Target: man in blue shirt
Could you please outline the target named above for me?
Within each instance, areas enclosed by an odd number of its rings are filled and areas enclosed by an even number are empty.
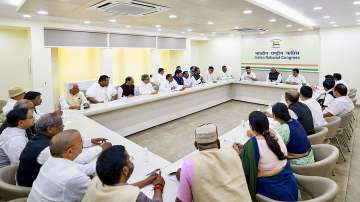
[[[177,83],[179,85],[184,85],[184,81],[182,77],[183,77],[182,72],[180,69],[177,69],[175,72],[175,76],[174,74],[173,78]]]

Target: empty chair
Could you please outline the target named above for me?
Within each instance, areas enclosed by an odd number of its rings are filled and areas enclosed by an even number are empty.
[[[307,136],[311,144],[312,145],[319,144],[323,144],[325,141],[326,136],[328,132],[328,128],[326,127],[318,127],[320,128],[315,128],[315,134],[314,134]]]
[[[342,146],[341,145],[338,137],[337,136],[337,131],[340,126],[341,122],[341,118],[336,116],[331,116],[333,117],[326,117],[325,120],[329,123],[323,127],[327,127],[328,129],[328,131],[325,142],[330,143],[330,140],[335,140],[337,145],[338,145],[338,150],[339,148],[342,157],[345,162],[346,160],[344,154],[342,150]]]
[[[15,176],[17,169],[18,166],[17,166],[12,165],[1,168],[0,169],[0,197],[5,200],[10,200],[23,197],[27,197],[29,194],[31,189],[32,188],[28,187],[17,186],[15,180]]]
[[[335,146],[327,144],[318,144],[312,146],[313,154],[314,152],[315,161],[314,163],[303,165],[291,165],[293,172],[301,175],[312,176],[316,176],[329,177],[332,173],[336,165],[336,163],[339,157],[339,151]]]
[[[303,200],[299,199],[299,201],[312,202],[330,202],[334,201],[335,198],[338,191],[338,185],[332,180],[327,178],[315,176],[309,176],[295,175],[298,185],[299,189],[307,193],[311,196],[311,199],[307,200]],[[264,196],[260,194],[256,194],[256,198],[258,202],[277,202],[277,201]]]

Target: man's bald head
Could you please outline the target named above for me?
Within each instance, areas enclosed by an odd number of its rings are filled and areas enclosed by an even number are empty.
[[[286,92],[285,95],[285,99],[288,104],[290,104],[294,103],[299,102],[299,93],[295,90],[290,90]]]
[[[69,129],[59,133],[52,138],[50,144],[49,149],[50,147],[50,152],[53,157],[69,159],[69,160],[73,160],[81,153],[82,147],[82,139],[79,131],[74,129]]]
[[[71,88],[69,90],[70,93],[74,95],[77,95],[75,94],[79,93],[80,89],[79,90],[79,85],[76,83],[74,83],[70,85]]]

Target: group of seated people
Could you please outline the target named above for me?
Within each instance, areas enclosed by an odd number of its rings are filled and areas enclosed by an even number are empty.
[[[181,167],[176,174],[179,181],[176,202],[205,201],[249,201],[255,201],[255,195],[258,193],[276,200],[287,201],[296,201],[298,197],[296,181],[291,169],[290,164],[302,165],[314,163],[315,159],[307,136],[315,133],[315,128],[327,125],[324,117],[341,116],[353,110],[354,105],[347,95],[347,85],[336,75],[327,75],[323,83],[325,92],[317,101],[313,96],[313,88],[305,85],[298,91],[290,90],[285,93],[285,103],[279,102],[271,106],[270,112],[253,111],[248,117],[250,128],[246,135],[251,138],[243,145],[235,143],[232,148],[221,148],[217,126],[213,124],[204,124],[195,129],[194,145],[199,152],[186,156]],[[35,110],[42,102],[41,93],[32,91],[26,92],[18,86],[9,90],[9,100],[3,110],[7,118],[0,128],[0,167],[18,165],[16,176],[17,185],[32,187],[28,200],[30,202],[45,201],[82,201],[87,202],[106,201],[113,202],[118,201],[161,202],[165,183],[164,179],[159,172],[155,171],[141,181],[131,184],[128,181],[134,169],[134,160],[124,146],[111,144],[106,138],[99,137],[91,139],[83,138],[79,131],[75,129],[64,130],[64,126],[60,111],[39,115]],[[89,88],[86,97],[77,84],[72,84],[65,101],[69,109],[78,109],[108,98],[115,99],[116,95],[102,88],[109,86],[109,77],[103,75],[100,80]],[[188,72],[177,69],[174,76],[164,76],[167,83],[160,79],[152,82],[159,82],[159,89],[167,89],[174,80],[180,90],[188,85],[186,79],[190,77]],[[218,78],[207,75],[201,76],[198,67],[192,68],[190,85]],[[133,95],[133,78],[121,86],[122,92],[129,96]],[[143,91],[153,92],[149,86],[153,87],[148,76],[143,76]],[[154,194],[151,200],[140,189],[152,184]],[[279,123],[278,128],[270,128],[270,118]],[[230,78],[223,66],[224,79]],[[164,74],[159,70],[159,76]],[[328,100],[330,94],[332,99]]]

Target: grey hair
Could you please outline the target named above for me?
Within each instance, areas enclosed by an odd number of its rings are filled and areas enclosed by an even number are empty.
[[[61,116],[60,116],[56,113],[47,113],[49,114],[42,115],[36,123],[35,122],[36,131],[41,132],[45,132],[48,127],[61,126],[63,123]]]
[[[24,108],[28,108],[28,104],[32,102],[31,100],[24,99],[20,99],[22,100],[17,101],[13,108],[14,109]]]
[[[143,81],[149,78],[149,75],[147,74],[143,74],[141,77],[142,82]]]
[[[63,157],[63,154],[65,151],[66,150],[72,146],[72,140],[78,135],[80,135],[80,132],[78,130],[74,129],[70,129],[68,130],[64,130],[64,131],[57,134],[52,138],[50,143],[49,146],[50,152],[53,157],[57,157],[59,158]]]

